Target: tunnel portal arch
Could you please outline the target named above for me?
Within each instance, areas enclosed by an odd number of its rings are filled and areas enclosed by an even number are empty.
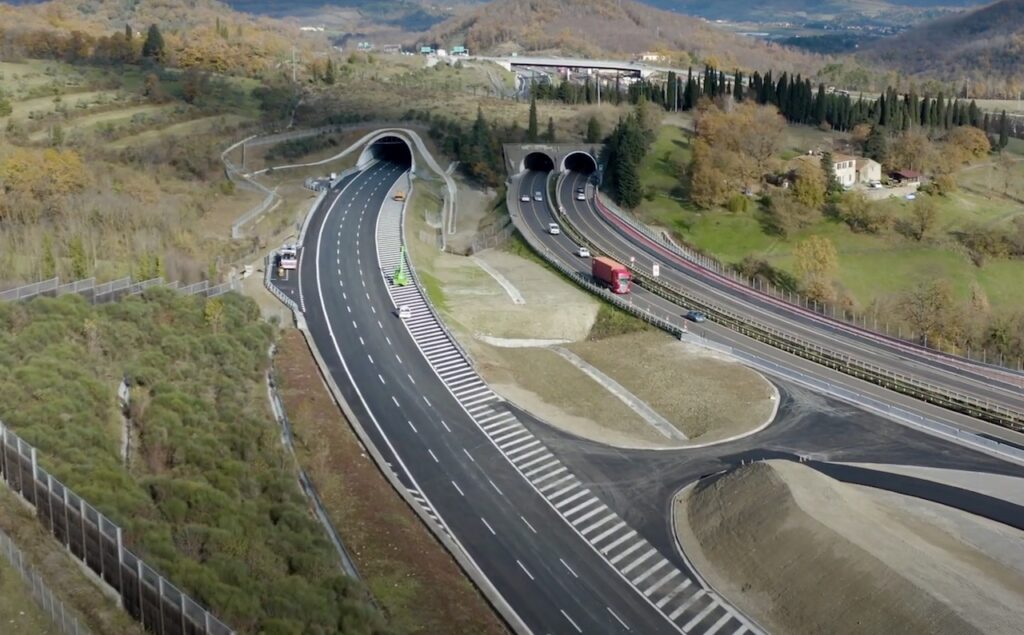
[[[561,172],[570,171],[590,175],[598,172],[598,165],[597,161],[589,152],[579,151],[574,151],[567,154],[562,161]]]
[[[533,171],[549,172],[554,170],[555,164],[554,160],[551,156],[544,152],[535,151],[527,154],[524,158],[520,167],[520,171],[528,170]]]
[[[415,159],[412,144],[405,136],[396,131],[388,131],[380,134],[371,139],[365,146],[357,162],[357,167],[364,168],[371,160],[389,161],[409,168],[415,173]]]

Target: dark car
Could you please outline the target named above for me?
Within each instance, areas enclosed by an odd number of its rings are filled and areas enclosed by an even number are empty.
[[[687,319],[698,323],[706,321],[706,316],[702,311],[692,310],[688,312],[683,316]]]

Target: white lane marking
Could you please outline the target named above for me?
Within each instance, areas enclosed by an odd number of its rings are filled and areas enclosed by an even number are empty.
[[[560,611],[562,614],[576,630],[577,632],[582,633],[582,629],[572,619],[565,611],[560,609]]]
[[[347,299],[347,295],[344,291],[342,294],[344,300],[347,302],[348,298]]]
[[[385,339],[390,347],[392,344],[390,339],[387,335]],[[397,355],[396,356],[397,358]]]
[[[435,454],[431,451],[433,450],[428,449],[428,452],[435,462],[435,463],[439,463],[439,461]]]
[[[411,420],[410,420],[406,422],[408,423],[408,424],[413,431],[418,434],[418,431],[414,424],[413,424]]]
[[[517,559],[516,562],[518,565],[530,579],[531,580],[535,580],[534,576],[530,573],[522,563],[522,562]]]
[[[359,336],[360,344],[365,347],[365,343],[363,337],[361,336]]]
[[[464,493],[454,480],[451,481],[452,484],[459,493],[464,497],[465,495]]]
[[[396,406],[399,407],[400,407],[400,405],[396,397],[392,395],[392,399]]]
[[[416,383],[414,379],[411,375],[412,374],[407,374],[407,376],[412,384],[416,385],[414,384]]]
[[[395,357],[396,359],[401,365],[402,361],[398,354],[396,352]]]
[[[492,534],[496,536],[496,532],[495,531],[484,518],[481,517],[481,520],[483,523]]]
[[[629,626],[609,607],[605,607],[608,611],[627,631],[631,630]]]
[[[352,309],[350,305],[346,305],[346,308],[349,313],[352,313]]]
[[[712,601],[699,613],[690,620],[684,627],[685,632],[689,632],[708,616],[708,615],[719,606],[716,602]]]
[[[535,534],[537,534],[537,532],[535,528],[522,516],[520,516],[523,521],[530,530]]]
[[[382,384],[386,385],[386,381],[385,380],[381,374],[378,374],[379,379]]]
[[[441,420],[441,424],[450,434],[451,430],[444,420]]]
[[[631,581],[634,585],[638,585],[644,580],[649,577],[657,571],[664,566],[668,564],[668,561],[663,558],[651,567],[638,577]]]
[[[368,359],[372,366],[375,363],[372,356],[369,354],[367,354]]]
[[[475,462],[475,460],[469,452],[464,448],[463,447],[463,451],[470,460],[470,461]]]
[[[382,323],[378,319],[377,323],[379,327],[379,328],[383,329]]]
[[[488,478],[488,481],[490,484],[499,494],[500,495],[504,496],[504,494],[492,480]]]
[[[354,319],[352,322],[353,326],[354,329],[358,329],[358,326]]]
[[[574,577],[579,578],[578,574],[561,558],[559,558],[559,560],[563,565]]]
[[[426,396],[424,396],[422,397],[427,406],[432,408],[432,406],[429,400]]]

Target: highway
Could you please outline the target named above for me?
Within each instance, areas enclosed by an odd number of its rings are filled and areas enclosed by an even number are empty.
[[[299,264],[299,285],[307,328],[335,383],[375,445],[406,488],[444,525],[532,633],[673,633],[688,625],[688,632],[744,632],[748,626],[726,606],[696,587],[687,571],[679,571],[586,487],[517,421],[518,413],[492,394],[458,356],[420,304],[409,321],[397,318],[395,296],[414,300],[415,288],[392,288],[384,249],[397,249],[397,238],[387,238],[384,210],[394,206],[388,194],[408,170],[408,162],[383,159],[330,192],[311,218]]]
[[[759,357],[822,378],[836,385],[846,386],[863,394],[868,394],[956,427],[973,431],[1004,441],[1019,442],[1021,437],[1019,433],[910,398],[808,361],[738,334],[727,328],[709,321],[696,325],[682,318],[686,309],[635,285],[628,300],[673,323],[739,350],[746,351]],[[651,248],[639,244],[641,239],[610,223],[594,208],[594,190],[586,174],[570,172],[562,184],[561,201],[569,222],[606,253],[626,263],[633,254],[640,260],[652,257]],[[549,222],[563,220],[554,218],[547,203],[537,204],[532,202],[519,204],[522,218],[547,249],[564,263],[585,276],[590,276],[589,259],[578,257],[576,242],[564,232],[556,237],[547,233]],[[941,366],[931,372],[935,378],[949,377],[963,388],[971,388],[1017,404],[1021,399],[1021,391],[987,378],[983,380],[953,371],[947,373]],[[691,272],[660,253],[655,252],[661,264],[661,276],[684,286],[701,289],[715,302],[729,301],[734,290],[722,292],[693,280]],[[514,195],[517,200],[522,192],[547,191],[548,172],[528,171],[513,180]],[[765,321],[773,315],[740,299],[731,305],[747,315],[753,310],[758,318]],[[817,333],[818,341],[833,347],[840,340],[827,334]],[[575,189],[586,187],[586,201],[575,201]],[[928,370],[934,367],[916,360],[903,363],[915,368],[921,366]],[[816,333],[811,326],[803,325],[804,333]],[[780,327],[788,322],[787,317],[775,321]]]

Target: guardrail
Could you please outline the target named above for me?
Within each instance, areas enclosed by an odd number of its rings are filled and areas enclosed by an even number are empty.
[[[0,476],[5,484],[34,509],[41,525],[119,597],[123,609],[150,631],[159,635],[233,635],[234,631],[193,600],[124,546],[121,528],[52,476],[38,463],[36,450],[0,422]]]
[[[506,189],[506,198],[510,216],[529,247],[560,273],[578,285],[616,307],[638,318],[679,338],[686,334],[685,330],[627,301],[620,296],[612,293],[607,289],[596,284],[586,276],[572,270],[565,265],[537,239],[526,223],[521,221],[511,182]]]
[[[813,302],[796,293],[786,292],[770,283],[758,284],[756,278],[747,278],[716,259],[678,244],[667,235],[660,235],[634,216],[603,199],[600,191],[595,186],[595,203],[602,213],[616,217],[661,247],[716,276],[744,286],[749,291],[789,305],[794,310],[805,311],[820,319],[831,320],[868,338],[883,341],[957,364],[969,363],[971,367],[980,370],[988,369],[1000,373],[1001,378],[1009,376],[1021,384],[1021,372],[1024,368],[1024,358],[1019,358],[1016,368],[1000,363],[995,363],[997,358],[983,350],[979,360],[970,355],[962,356],[924,345],[917,341],[913,333],[909,333],[909,338],[890,332],[886,325],[886,332],[868,327],[868,317],[844,310],[839,314],[835,305]]]
[[[628,265],[636,282],[649,291],[675,304],[702,310],[714,321],[751,338],[849,375],[945,408],[1017,431],[1024,431],[1024,414],[994,403],[948,389],[862,361],[847,354],[808,342],[774,327],[735,312],[683,288],[650,275],[636,266]],[[605,252],[575,228],[567,218],[563,217],[563,226],[582,244],[586,244],[595,254]]]
[[[15,544],[6,533],[0,530],[0,552],[29,587],[32,596],[41,610],[46,613],[57,628],[66,635],[90,635],[90,631],[82,625],[71,609],[66,609],[64,604],[49,588],[43,579],[29,563]]]

